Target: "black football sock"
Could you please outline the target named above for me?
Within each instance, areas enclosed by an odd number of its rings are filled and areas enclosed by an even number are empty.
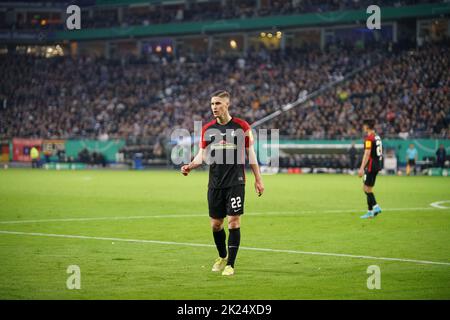
[[[370,197],[372,205],[373,206],[377,205],[376,199],[375,198],[374,193],[370,192],[372,193],[368,193],[369,198]]]
[[[213,235],[216,246],[219,253],[219,255],[221,258],[225,258],[227,256],[226,243],[226,234],[224,229],[219,230],[221,231],[213,231]]]
[[[236,228],[234,229],[229,229],[228,248],[229,256],[227,265],[234,267],[235,260],[237,255],[240,243],[240,236],[241,238],[240,232],[240,228]]]
[[[370,193],[365,192],[366,194],[367,202],[368,206],[368,210],[371,211],[373,210],[373,204],[371,198]]]

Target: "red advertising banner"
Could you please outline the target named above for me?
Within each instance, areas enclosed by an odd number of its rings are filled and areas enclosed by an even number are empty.
[[[31,148],[36,147],[41,153],[42,139],[27,139],[15,138],[12,140],[13,144],[13,161],[18,161],[29,162],[31,161],[30,152]]]

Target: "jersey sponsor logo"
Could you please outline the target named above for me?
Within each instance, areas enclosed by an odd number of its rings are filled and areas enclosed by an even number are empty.
[[[214,150],[226,150],[237,149],[237,145],[233,143],[229,143],[224,140],[219,141],[221,142],[211,144],[211,149]]]

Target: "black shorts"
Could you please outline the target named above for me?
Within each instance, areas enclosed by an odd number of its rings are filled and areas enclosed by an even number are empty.
[[[219,189],[209,188],[207,198],[208,198],[209,216],[213,218],[217,218],[221,219],[226,217],[228,215],[242,215],[244,212],[245,185],[238,185],[227,188]]]
[[[365,173],[363,179],[364,185],[371,187],[372,187],[375,185],[376,177],[378,173],[378,171],[374,171],[368,172],[368,170],[365,170]]]
[[[415,166],[416,162],[415,164],[415,159],[409,159],[408,161],[408,165],[411,166]]]

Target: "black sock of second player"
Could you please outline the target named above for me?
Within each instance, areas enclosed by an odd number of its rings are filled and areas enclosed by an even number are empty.
[[[371,191],[370,193],[366,192],[368,207],[369,210],[373,210],[373,205],[374,207],[377,203],[374,195]]]
[[[225,258],[227,256],[226,243],[226,234],[224,229],[219,230],[221,231],[213,231],[213,235],[216,246],[219,253],[219,255],[221,258]]]
[[[369,196],[371,200],[372,206],[375,206],[377,203],[374,195],[372,192],[367,194],[369,195]]]
[[[370,193],[365,192],[367,199],[368,209],[369,211],[373,210],[373,205],[372,200],[370,196]]]
[[[240,243],[240,228],[237,228],[233,229],[229,229],[228,248],[229,256],[227,265],[234,267],[235,260],[236,258]]]

